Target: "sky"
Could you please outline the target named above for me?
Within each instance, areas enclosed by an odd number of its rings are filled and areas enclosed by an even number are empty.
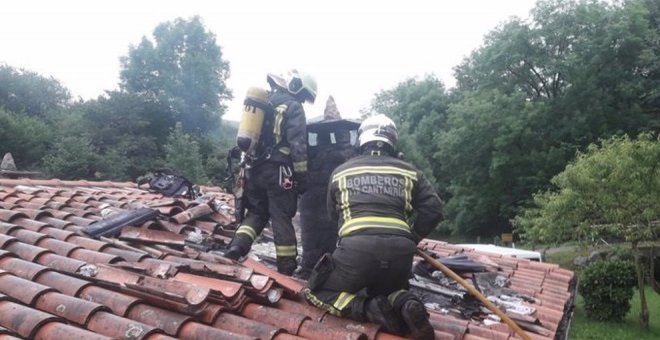
[[[436,1],[427,0],[381,1],[336,0],[332,1],[264,0],[227,1],[117,0],[110,1],[76,0],[12,0],[3,2],[0,8],[0,64],[27,69],[58,80],[69,89],[75,98],[93,99],[119,86],[120,57],[128,55],[129,45],[137,45],[144,36],[151,38],[153,30],[159,23],[199,15],[209,31],[213,32],[226,60],[230,65],[230,77],[227,83],[234,95],[224,118],[239,120],[246,89],[251,86],[266,86],[266,73],[282,73],[295,68],[314,75],[318,83],[318,96],[315,104],[306,108],[308,118],[321,115],[329,95],[333,96],[342,115],[348,118],[359,117],[360,110],[368,108],[376,93],[390,89],[409,78],[435,75],[449,88],[455,84],[452,69],[481,45],[486,34],[512,16],[527,18],[536,0],[470,0]]]

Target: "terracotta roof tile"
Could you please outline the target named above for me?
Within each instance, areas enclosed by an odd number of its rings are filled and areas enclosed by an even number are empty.
[[[310,319],[306,315],[279,310],[274,308],[256,304],[254,303],[248,303],[244,308],[241,314],[248,318],[285,329],[289,333],[297,335],[304,321]]]
[[[176,339],[176,338],[169,336],[165,334],[157,333],[156,333],[148,335],[145,339],[148,340],[169,340]]]
[[[0,326],[8,329],[25,338],[34,338],[35,334],[39,331],[41,327],[50,322],[56,321],[59,323],[61,319],[53,315],[36,310],[18,303],[7,301],[4,295],[0,295]]]
[[[194,319],[192,317],[164,309],[142,303],[140,303],[130,308],[130,310],[126,316],[131,319],[136,320],[163,330],[169,335],[176,336],[184,323],[185,323]]]
[[[322,310],[307,304],[301,303],[296,302],[288,299],[281,299],[275,306],[277,309],[296,314],[301,314],[306,316],[314,320],[318,321],[322,320],[326,312]]]
[[[19,277],[32,281],[34,281],[37,276],[51,270],[47,267],[37,264],[19,259],[15,258],[12,253],[4,251],[0,251],[0,269],[11,273]]]
[[[107,337],[100,334],[59,322],[50,322],[39,328],[34,337],[36,339],[48,340],[71,339],[89,340],[100,339],[111,339],[111,337]]]
[[[207,192],[203,202],[169,198],[139,189],[135,183],[46,180],[0,180],[0,337],[25,337],[98,339],[106,337],[161,340],[170,338],[265,339],[402,339],[397,336],[382,332],[379,326],[335,317],[301,301],[298,294],[303,289],[303,282],[278,273],[263,263],[250,258],[241,263],[204,251],[204,245],[195,246],[187,237],[196,228],[212,241],[227,242],[234,233],[233,197],[214,187],[201,187]],[[575,273],[552,265],[485,253],[440,241],[424,240],[419,245],[440,255],[464,255],[508,275],[512,288],[537,300],[530,320],[538,319],[543,327],[539,332],[554,337],[566,320],[564,312],[574,296]],[[488,327],[476,319],[466,320],[432,311],[432,321],[437,339],[508,339],[511,334],[507,326],[499,322]],[[145,206],[152,206],[165,216],[123,229],[120,238],[90,239],[80,232],[109,213],[119,213]],[[535,339],[549,338],[532,332],[527,333]]]
[[[92,285],[82,288],[77,296],[83,299],[96,302],[109,308],[114,313],[121,316],[125,316],[132,307],[140,303],[140,299],[135,297],[120,293],[107,289]]]
[[[186,322],[176,336],[182,339],[189,339],[193,340],[200,339],[224,339],[231,340],[236,339],[238,340],[257,339],[256,337],[232,332],[208,326],[195,322]]]
[[[43,294],[50,292],[54,292],[55,290],[49,287],[33,282],[17,277],[5,271],[0,271],[0,293],[11,297],[27,305],[33,305],[36,300]]]
[[[108,312],[95,312],[90,318],[86,324],[85,323],[86,328],[96,333],[103,334],[118,339],[144,339],[153,334],[161,332],[161,330],[155,327],[144,324],[130,319],[124,318]]]
[[[25,243],[19,242],[17,238],[12,238],[12,242],[7,242],[2,248],[15,254],[20,257],[29,261],[34,261],[42,255],[51,253],[48,249],[43,248],[30,245]]]
[[[79,299],[56,292],[54,290],[41,295],[40,295],[33,304],[35,308],[61,317],[78,325],[86,325],[88,320],[93,314],[102,310],[108,310],[108,308],[102,305],[92,302]]]
[[[258,321],[228,313],[221,313],[212,324],[215,327],[239,334],[242,334],[255,337],[262,339],[271,339],[278,334],[284,331],[283,328],[264,323]]]
[[[329,326],[348,329],[362,333],[366,335],[368,339],[373,339],[383,335],[388,333],[381,331],[381,326],[371,323],[358,323],[354,321],[349,319],[341,318],[325,313],[321,320],[322,324]]]
[[[287,333],[279,333],[272,339],[277,340],[296,340],[305,339],[305,338],[294,335]]]
[[[85,262],[71,258],[58,255],[47,251],[34,262],[44,265],[56,270],[65,272],[70,273],[76,273],[82,267],[87,264]],[[21,258],[28,260],[27,258],[21,256]]]
[[[36,282],[56,289],[64,294],[78,297],[83,289],[91,285],[90,282],[50,270],[39,274],[36,278]],[[20,274],[14,273],[18,276]]]
[[[506,340],[510,337],[508,332],[502,332],[497,330],[491,329],[487,327],[472,323],[468,325],[468,333],[473,335],[482,337],[487,339],[500,340]]]
[[[453,334],[457,339],[462,339],[466,332],[469,321],[465,320],[457,319],[446,315],[438,314],[440,313],[430,312],[430,319],[431,323],[435,329],[447,333]]]
[[[338,340],[342,339],[359,340],[366,340],[368,339],[367,335],[359,331],[352,330],[342,327],[333,327],[326,324],[310,320],[305,320],[301,326],[298,335],[302,337],[313,339],[318,339],[322,338],[327,339],[334,339]]]

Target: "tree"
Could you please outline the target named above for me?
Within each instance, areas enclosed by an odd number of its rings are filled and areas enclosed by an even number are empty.
[[[175,127],[167,138],[167,142],[165,146],[165,160],[166,166],[183,175],[196,184],[204,184],[208,182],[205,173],[203,160],[199,148],[199,144],[190,135],[185,133],[182,128],[181,123],[177,123]]]
[[[205,173],[210,182],[216,185],[229,186],[234,184],[225,182],[228,178],[226,157],[229,150],[236,145],[236,137],[238,129],[238,122],[223,120],[221,124],[220,128],[211,131],[207,134],[200,137],[198,141],[201,156],[205,161]]]
[[[627,137],[614,137],[602,141],[601,146],[592,144],[562,171],[551,180],[556,189],[534,195],[534,206],[525,210],[515,218],[514,224],[527,240],[534,242],[555,242],[575,239],[588,240],[593,236],[613,235],[630,242],[635,253],[635,261],[641,304],[640,322],[643,328],[648,328],[649,315],[644,292],[644,272],[641,267],[637,248],[640,242],[657,240],[660,235],[660,206],[657,201],[660,196],[660,138],[644,133],[636,140],[632,140]]]
[[[92,142],[100,154],[107,155],[112,154],[123,159],[126,166],[120,178],[134,179],[152,170],[162,164],[164,156],[164,145],[170,130],[175,123],[174,118],[168,112],[168,108],[161,103],[143,95],[114,91],[95,100],[89,101],[81,105],[79,109],[83,111],[82,120],[84,130],[94,136]]]
[[[205,28],[200,18],[196,16],[188,20],[179,18],[171,22],[162,23],[156,27],[153,33],[154,42],[144,37],[139,45],[130,47],[128,56],[121,59],[120,85],[122,90],[158,101],[173,112],[176,121],[181,121],[185,130],[192,132],[206,132],[218,125],[220,119],[226,108],[222,102],[231,98],[231,93],[225,82],[229,75],[229,63],[223,60],[221,49],[216,43],[215,35]]]
[[[44,165],[50,176],[67,180],[96,178],[96,173],[98,169],[97,163],[99,162],[100,158],[97,150],[93,145],[90,138],[85,136],[65,136],[55,142],[51,152],[44,156]]]
[[[59,81],[53,78],[46,78],[34,72],[22,69],[18,69],[5,65],[0,65],[0,107],[10,112],[28,114],[26,115],[43,117],[50,112],[66,107],[70,100],[70,95],[69,90],[62,85]]]
[[[636,135],[643,131],[656,131],[660,129],[660,116],[657,103],[660,75],[658,71],[659,31],[651,14],[658,12],[657,3],[641,0],[632,0],[613,5],[597,1],[577,1],[545,0],[537,3],[529,22],[517,18],[504,23],[486,37],[484,45],[455,69],[457,80],[456,103],[450,106],[447,127],[436,139],[437,161],[450,178],[450,200],[447,204],[449,224],[459,233],[490,234],[510,229],[510,220],[518,209],[529,203],[532,193],[547,188],[549,179],[563,169],[577,151],[602,138],[623,134]]]
[[[522,94],[506,95],[496,91],[482,91],[477,93],[465,94],[461,100],[450,106],[446,129],[434,139],[438,148],[435,157],[449,176],[449,193],[451,198],[446,204],[445,215],[453,231],[460,234],[475,235],[495,235],[510,230],[509,220],[523,200],[534,192],[545,187],[547,178],[560,170],[555,168],[564,160],[564,150],[550,148],[546,150],[547,133],[544,128],[548,123],[544,114],[545,104],[525,101]]]
[[[410,161],[424,171],[431,182],[435,184],[443,193],[446,188],[446,178],[438,163],[433,161],[432,156],[436,149],[434,138],[445,126],[446,116],[450,98],[442,82],[432,75],[421,79],[410,78],[400,83],[391,90],[380,91],[372,101],[371,111],[385,114],[394,120],[397,125],[399,134],[399,150],[404,153],[406,160]]]
[[[7,152],[11,152],[19,170],[38,169],[42,158],[48,151],[52,143],[53,135],[53,131],[46,122],[36,117],[27,116],[23,114],[8,112],[0,108],[0,154],[3,155]]]

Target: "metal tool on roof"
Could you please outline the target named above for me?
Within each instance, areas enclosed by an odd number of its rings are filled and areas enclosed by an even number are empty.
[[[498,316],[517,334],[524,340],[531,340],[531,337],[523,330],[509,317],[485,297],[477,290],[454,272],[441,263],[430,256],[420,249],[417,249],[416,253],[436,268],[445,274],[458,282],[489,309]]]
[[[93,238],[97,238],[102,236],[107,237],[112,237],[117,236],[123,227],[130,225],[140,225],[145,222],[155,218],[158,216],[158,211],[150,208],[141,208],[111,215],[105,219],[95,222],[88,226],[82,229],[83,232]]]

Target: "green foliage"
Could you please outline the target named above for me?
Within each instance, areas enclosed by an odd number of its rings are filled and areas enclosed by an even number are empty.
[[[0,107],[8,111],[16,113],[23,113],[32,116],[44,116],[48,113],[65,107],[70,99],[70,94],[68,89],[63,86],[60,82],[53,78],[46,78],[34,72],[22,69],[18,69],[5,65],[0,65]]]
[[[542,192],[534,197],[535,206],[527,209],[515,219],[514,223],[526,239],[545,243],[570,239],[614,236],[630,242],[635,251],[639,242],[657,240],[660,229],[660,205],[656,202],[660,196],[660,139],[650,134],[643,134],[636,140],[630,140],[627,136],[610,138],[602,141],[602,146],[592,145],[564,170],[551,180],[558,190]],[[640,321],[642,328],[648,328],[648,310],[646,306],[645,297],[642,293]],[[638,253],[635,258],[638,283],[640,290],[644,285],[644,269],[639,265]]]
[[[660,139],[648,134],[643,134],[636,140],[632,140],[627,137],[615,137],[603,141],[601,146],[591,145],[585,153],[580,153],[575,161],[568,165],[564,171],[551,180],[558,190],[547,191],[536,195],[534,199],[535,206],[525,209],[513,222],[526,239],[533,242],[548,243],[574,239],[613,235],[632,242],[657,239],[658,229],[657,221],[660,217],[660,206],[656,203],[660,193]]]
[[[636,282],[634,269],[630,262],[622,261],[599,261],[590,265],[582,272],[579,283],[579,290],[584,298],[585,309],[589,317],[596,320],[604,320],[621,321],[630,309],[630,300],[633,295],[633,288]]]
[[[181,123],[177,123],[175,127],[170,134],[165,145],[165,166],[184,176],[196,184],[206,184],[208,180],[205,173],[203,161],[198,142],[190,135],[184,132]]]
[[[430,181],[438,186],[441,193],[445,191],[447,179],[446,175],[442,170],[439,163],[433,161],[432,156],[436,148],[433,138],[445,128],[446,112],[450,101],[450,97],[441,81],[431,75],[421,79],[408,79],[400,83],[393,89],[380,92],[372,102],[372,111],[385,114],[392,118],[397,125],[399,136],[399,150],[403,152],[406,160],[413,163],[424,172]]]
[[[98,163],[100,159],[98,152],[92,143],[90,137],[69,136],[65,136],[55,143],[51,152],[44,157],[44,165],[50,176],[65,180],[96,178],[96,173],[99,168]]]
[[[660,339],[660,318],[652,318],[650,321],[650,329],[646,331],[640,329],[639,324],[638,316],[640,312],[640,297],[639,290],[635,290],[631,303],[632,307],[630,311],[622,322],[615,322],[599,321],[593,320],[587,317],[584,307],[583,298],[578,295],[576,299],[575,313],[571,323],[569,339],[576,340],[597,340],[606,339],[629,340],[655,340]],[[649,310],[657,311],[660,310],[660,294],[655,294],[649,286],[645,290],[649,303]]]
[[[120,157],[125,164],[125,173],[121,176],[134,179],[157,167],[161,163],[164,156],[163,144],[165,144],[170,128],[174,126],[174,119],[169,109],[162,104],[143,95],[121,92],[109,92],[107,97],[103,97],[81,104],[80,109],[84,112],[81,118],[84,131],[94,131],[93,143],[100,153]],[[109,173],[117,173],[115,170]]]
[[[196,16],[188,20],[180,18],[158,25],[153,32],[154,42],[144,37],[138,46],[131,46],[127,57],[122,58],[121,87],[125,91],[158,101],[165,107],[170,108],[176,121],[182,121],[186,131],[206,132],[217,126],[225,108],[223,101],[231,98],[231,92],[226,86],[225,82],[229,75],[229,64],[222,59],[222,53],[214,34],[205,28],[200,18]]]
[[[41,159],[48,151],[53,136],[53,132],[45,122],[37,117],[33,117],[22,114],[8,112],[0,108],[0,156],[7,152],[11,152],[19,170],[27,170],[36,169],[40,163]]]
[[[660,37],[656,18],[651,14],[659,12],[657,2],[636,0],[613,4],[597,1],[576,1],[549,0],[538,2],[529,21],[514,19],[501,25],[487,36],[483,45],[454,70],[457,78],[456,102],[449,106],[446,126],[432,145],[437,150],[432,167],[439,167],[449,181],[446,223],[459,233],[490,235],[511,229],[510,221],[519,209],[530,204],[532,193],[549,188],[549,180],[563,169],[576,153],[599,139],[622,134],[636,135],[643,131],[657,131],[660,127],[660,119],[658,102]],[[589,231],[579,230],[578,235],[586,237]]]
[[[449,191],[452,196],[446,207],[446,217],[456,233],[469,234],[494,235],[509,230],[509,220],[521,202],[546,184],[547,179],[563,163],[565,151],[547,146],[548,133],[544,131],[547,124],[546,107],[544,103],[525,101],[522,94],[507,95],[497,91],[481,91],[467,94],[458,102],[450,106],[446,130],[435,138],[438,148],[435,157],[450,177]]]
[[[205,160],[205,173],[210,182],[216,185],[225,185],[224,181],[227,177],[226,169],[227,165],[226,158],[228,151],[235,146],[238,127],[238,123],[231,121],[223,120],[220,128],[200,137],[199,139],[200,147],[200,152]]]

